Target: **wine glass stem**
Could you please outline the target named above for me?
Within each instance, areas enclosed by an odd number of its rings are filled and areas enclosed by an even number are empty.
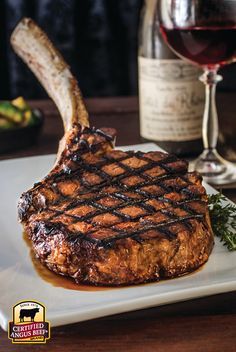
[[[218,130],[219,132],[218,123],[218,119],[216,106],[215,99],[216,86],[218,82],[222,80],[222,76],[218,75],[216,70],[205,70],[205,72],[201,75],[199,79],[205,84],[205,88],[206,96],[204,113],[203,118],[202,134],[203,140],[204,149],[210,150],[214,150],[216,148],[218,137]]]

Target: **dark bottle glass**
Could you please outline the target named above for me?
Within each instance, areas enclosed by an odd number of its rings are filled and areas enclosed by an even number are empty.
[[[189,156],[199,154],[202,149],[202,120],[205,96],[204,87],[198,79],[201,73],[200,69],[179,59],[175,55],[168,47],[161,36],[158,18],[158,0],[146,0],[142,9],[139,32],[139,47],[138,56],[139,78],[139,96],[140,118],[140,133],[142,138],[147,141],[153,141],[168,152],[183,156]]]

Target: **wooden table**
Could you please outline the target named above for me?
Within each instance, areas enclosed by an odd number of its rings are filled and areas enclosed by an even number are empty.
[[[144,351],[209,352],[236,351],[236,291],[225,294],[217,295],[185,302],[128,313],[56,328],[52,329],[51,340],[45,345],[30,346],[22,345],[12,345],[5,332],[0,331],[0,351],[6,352],[11,351],[48,351],[52,352],[79,351],[120,351]],[[90,113],[91,124],[98,127],[107,126],[115,127],[118,132],[117,145],[124,145],[140,143],[138,119],[138,109],[137,98],[109,98],[87,99],[86,104]],[[55,106],[49,100],[32,102],[32,106],[40,108],[45,114],[45,124],[38,145],[29,149],[7,154],[1,155],[0,159],[52,153],[56,152],[59,138],[63,135],[62,124]],[[236,93],[221,93],[218,97],[219,110],[221,126],[227,141],[231,157],[235,159],[236,143]],[[223,190],[228,197],[236,201],[236,189]]]

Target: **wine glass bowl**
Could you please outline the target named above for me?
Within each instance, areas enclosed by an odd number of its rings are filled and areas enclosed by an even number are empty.
[[[208,26],[210,27],[192,27],[180,29],[178,28],[168,29],[164,27],[160,27],[166,41],[176,53],[184,59],[187,59],[193,63],[203,67],[203,68],[214,69],[229,63],[233,60],[235,52],[235,45],[234,41],[235,37],[235,26],[222,28],[214,26],[214,27]]]
[[[202,133],[204,150],[195,162],[194,169],[202,174],[206,181],[213,184],[221,184],[230,183],[236,181],[236,167],[231,163],[223,159],[216,150],[218,135],[218,120],[215,102],[215,94],[216,84],[223,78],[217,72],[219,68],[234,61],[236,56],[236,1],[232,0],[159,0],[159,17],[163,38],[171,49],[181,58],[190,62],[195,65],[202,67],[204,73],[200,76],[200,80],[205,84],[206,96]]]

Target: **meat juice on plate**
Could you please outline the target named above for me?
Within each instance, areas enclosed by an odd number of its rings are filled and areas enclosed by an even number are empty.
[[[84,284],[77,284],[75,281],[68,277],[58,275],[52,271],[50,271],[47,267],[42,264],[38,258],[36,258],[35,254],[31,245],[31,241],[30,240],[25,232],[23,232],[23,239],[29,249],[29,253],[34,269],[41,279],[49,283],[53,286],[63,288],[68,290],[85,291],[101,291],[113,289],[113,287],[97,286],[88,285]]]

